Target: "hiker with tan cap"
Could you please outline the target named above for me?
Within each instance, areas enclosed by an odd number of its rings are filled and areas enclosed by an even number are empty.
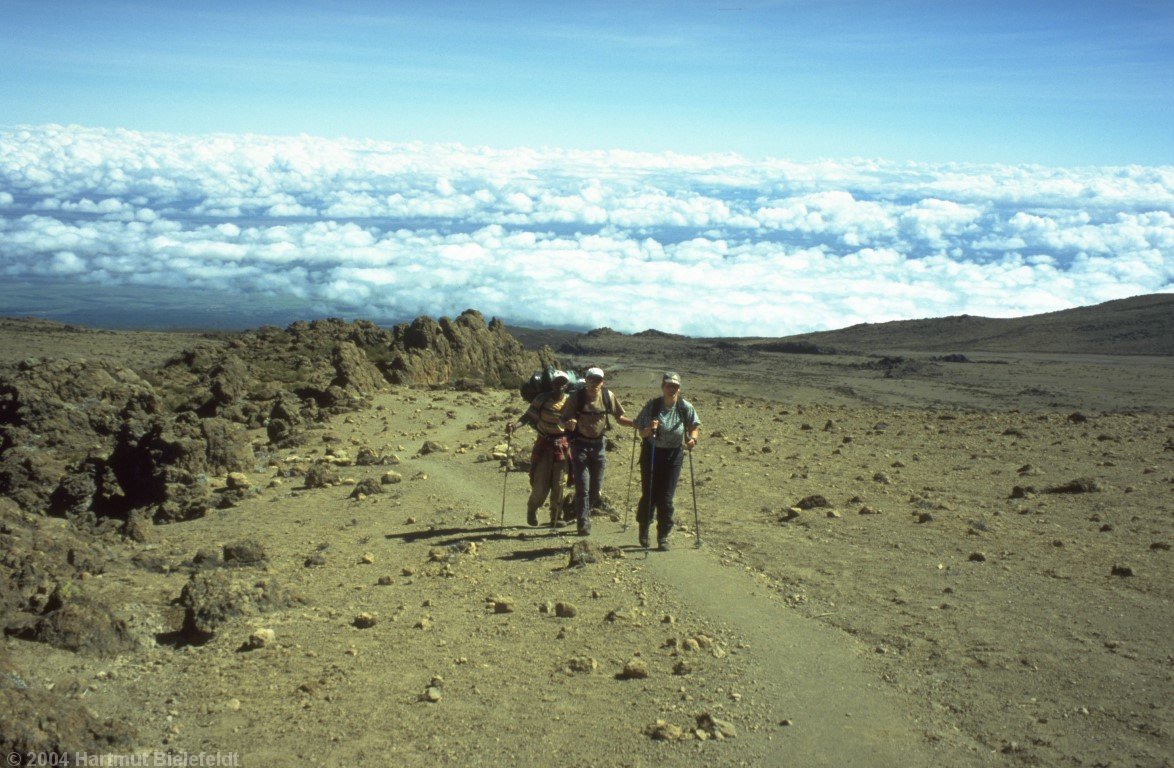
[[[601,489],[606,462],[605,433],[610,426],[610,417],[614,416],[616,422],[623,426],[634,427],[635,423],[627,417],[619,401],[604,384],[604,373],[601,368],[593,367],[585,372],[585,386],[569,396],[562,410],[562,426],[572,432],[572,470],[575,486],[574,505],[578,520],[578,535],[585,536],[590,534],[590,511],[601,504]]]
[[[555,369],[550,376],[551,388],[535,397],[527,410],[518,421],[507,425],[506,431],[511,434],[527,423],[533,424],[537,434],[531,453],[530,483],[531,491],[527,504],[527,521],[530,526],[538,526],[537,512],[549,495],[551,527],[557,525],[562,507],[562,490],[567,474],[571,450],[567,433],[560,424],[562,410],[568,398],[565,389],[569,379],[565,372]]]
[[[685,454],[697,445],[700,423],[694,406],[680,396],[681,382],[679,374],[670,371],[663,374],[661,385],[662,395],[650,399],[634,421],[642,439],[640,457],[642,493],[637,510],[640,546],[649,547],[649,531],[655,509],[658,549],[666,552],[669,548],[669,535],[675,523],[673,501]]]

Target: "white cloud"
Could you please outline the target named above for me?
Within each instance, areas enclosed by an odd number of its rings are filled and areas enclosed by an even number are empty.
[[[632,331],[650,327],[695,334],[783,334],[862,322],[963,313],[1002,316],[1047,311],[1141,293],[1172,290],[1174,275],[1174,168],[1053,169],[1034,167],[892,164],[871,161],[748,161],[733,155],[707,156],[521,149],[505,151],[458,146],[222,135],[195,137],[50,126],[0,133],[0,273],[291,296],[327,313],[392,317],[453,314],[469,306],[522,323],[605,325]]]

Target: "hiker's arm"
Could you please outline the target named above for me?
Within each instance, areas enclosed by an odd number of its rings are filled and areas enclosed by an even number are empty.
[[[695,407],[694,409],[690,403],[689,414],[691,416],[690,423],[686,431],[686,446],[691,450],[698,442],[701,423],[696,413]]]
[[[613,401],[612,410],[617,422],[622,426],[633,428],[637,426],[636,422],[626,416],[622,405],[617,398],[616,399],[613,394]]]
[[[559,424],[560,429],[567,431],[572,431],[576,428],[577,424],[575,405],[575,397],[568,397],[560,413]]]

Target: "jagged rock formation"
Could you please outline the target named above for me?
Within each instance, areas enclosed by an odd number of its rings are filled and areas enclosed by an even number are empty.
[[[372,394],[393,383],[436,387],[461,379],[464,386],[513,386],[552,358],[549,350],[527,352],[496,319],[487,324],[480,313],[469,309],[454,320],[423,317],[388,330],[366,321],[323,320],[294,323],[284,329],[267,327],[198,345],[156,369],[138,372],[104,360],[30,359],[0,373],[0,491],[22,509],[100,524],[108,518],[126,522],[141,538],[143,517],[164,523],[199,516],[210,506],[205,477],[250,469],[255,455],[246,430],[265,428],[269,443],[282,447],[297,444],[307,427],[326,415],[361,408]]]
[[[501,320],[493,319],[487,326],[482,315],[474,310],[467,310],[454,320],[442,317],[438,322],[426,317],[418,318],[410,324],[401,324],[394,329],[393,358],[385,369],[390,380],[398,383],[420,385],[442,384],[461,378],[479,380],[489,386],[516,387],[535,369],[554,361],[551,351],[529,352],[508,332]]]

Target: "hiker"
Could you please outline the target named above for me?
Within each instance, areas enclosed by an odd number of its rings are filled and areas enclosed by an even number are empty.
[[[531,466],[529,475],[531,491],[527,504],[527,521],[530,526],[538,526],[537,512],[549,495],[551,509],[550,522],[552,526],[557,525],[561,510],[562,490],[568,471],[568,463],[570,456],[570,446],[567,434],[560,424],[560,415],[568,397],[565,388],[569,380],[568,373],[554,369],[550,377],[551,389],[539,394],[531,401],[529,409],[516,422],[508,424],[506,428],[507,433],[512,433],[527,423],[532,424],[537,434],[531,453]]]
[[[669,548],[669,535],[675,523],[673,500],[685,453],[692,450],[697,443],[700,424],[695,408],[680,395],[681,380],[678,373],[664,372],[661,385],[662,395],[651,399],[640,412],[635,421],[642,439],[640,457],[642,495],[637,510],[640,546],[649,547],[649,531],[655,507],[656,514],[658,550],[666,552]]]
[[[585,385],[567,398],[562,410],[562,426],[572,432],[572,469],[575,487],[574,506],[577,516],[579,536],[590,535],[590,510],[601,505],[601,490],[606,460],[604,435],[610,425],[610,416],[614,416],[617,423],[623,426],[634,427],[635,423],[627,417],[619,401],[604,384],[604,371],[596,366],[586,370]]]

